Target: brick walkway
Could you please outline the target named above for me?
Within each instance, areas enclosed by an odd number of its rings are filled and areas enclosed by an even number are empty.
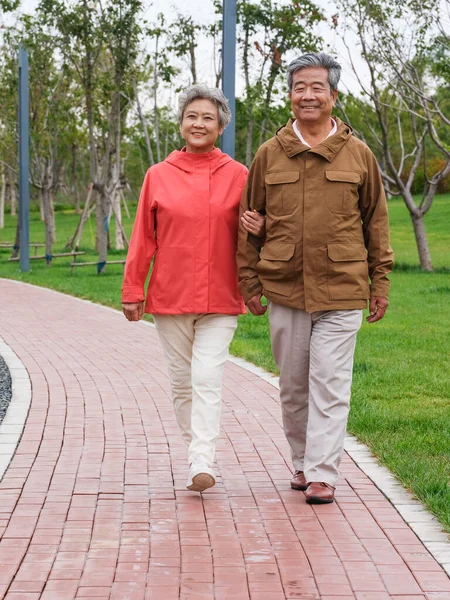
[[[223,431],[217,450],[218,484],[202,496],[186,491],[186,451],[180,439],[169,397],[169,387],[162,353],[154,329],[144,324],[129,324],[120,313],[41,289],[0,280],[0,334],[27,368],[32,384],[32,403],[22,439],[0,485],[0,598],[10,600],[154,600],[190,599],[195,600],[283,600],[290,597],[311,600],[450,600],[450,580],[386,499],[347,456],[335,505],[308,507],[302,493],[289,490],[289,453],[281,427],[277,390],[254,375],[231,363],[227,366],[224,387]]]

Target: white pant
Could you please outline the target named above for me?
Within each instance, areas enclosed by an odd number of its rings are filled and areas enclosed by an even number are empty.
[[[222,376],[225,363],[228,357],[228,349],[237,326],[237,316],[218,314],[183,314],[179,315],[152,315],[163,346],[168,364],[169,374],[175,413],[184,440],[189,446],[189,463],[197,457],[202,457],[211,468],[214,460],[216,442],[220,432]]]
[[[303,310],[290,308],[270,302],[270,324],[273,354],[280,371],[280,394],[284,431],[290,447],[295,470],[304,471],[307,482],[325,482],[334,487],[339,477],[339,465],[343,454],[345,433],[350,403],[353,361],[357,333],[362,323],[362,310],[339,310],[308,313]]]

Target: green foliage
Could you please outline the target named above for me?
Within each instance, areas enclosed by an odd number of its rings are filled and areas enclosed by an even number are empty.
[[[15,10],[20,6],[20,0],[0,0],[0,10],[5,13],[14,11]]]
[[[322,41],[316,30],[316,25],[324,19],[322,11],[311,1],[301,2],[279,2],[275,0],[264,0],[257,2],[250,0],[242,0],[237,4],[238,22],[238,42],[241,53],[241,60],[245,81],[245,97],[240,100],[239,108],[240,114],[237,118],[247,124],[244,135],[240,134],[238,157],[248,165],[258,147],[274,130],[279,106],[282,114],[286,114],[286,100],[287,92],[284,79],[287,64],[293,56],[318,49]],[[242,146],[242,136],[245,138],[244,154]],[[276,129],[286,121],[276,123]]]

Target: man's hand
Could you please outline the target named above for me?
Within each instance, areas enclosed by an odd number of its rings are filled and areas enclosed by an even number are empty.
[[[266,311],[267,310],[267,306],[263,306],[261,303],[261,299],[262,295],[263,294],[259,293],[248,300],[246,304],[252,314],[259,316],[263,315]]]
[[[388,305],[387,299],[378,297],[370,297],[370,315],[366,319],[368,323],[373,323],[382,319],[385,315]]]
[[[257,237],[265,237],[265,217],[255,210],[253,211],[248,210],[243,213],[241,220],[242,224],[246,231]]]
[[[142,319],[144,312],[144,302],[139,302],[137,303],[122,303],[123,312],[126,318],[130,321],[138,321]]]

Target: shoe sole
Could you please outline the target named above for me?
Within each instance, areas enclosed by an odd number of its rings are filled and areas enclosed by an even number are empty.
[[[193,477],[192,484],[186,487],[191,491],[202,492],[209,488],[213,487],[215,484],[215,480],[213,476],[207,473],[200,473]]]
[[[334,502],[334,498],[332,499],[325,499],[317,497],[309,497],[311,498],[306,498],[306,503],[311,504],[325,504],[332,503]]]
[[[306,490],[308,486],[302,485],[296,485],[291,483],[291,489],[301,491],[306,491]]]

